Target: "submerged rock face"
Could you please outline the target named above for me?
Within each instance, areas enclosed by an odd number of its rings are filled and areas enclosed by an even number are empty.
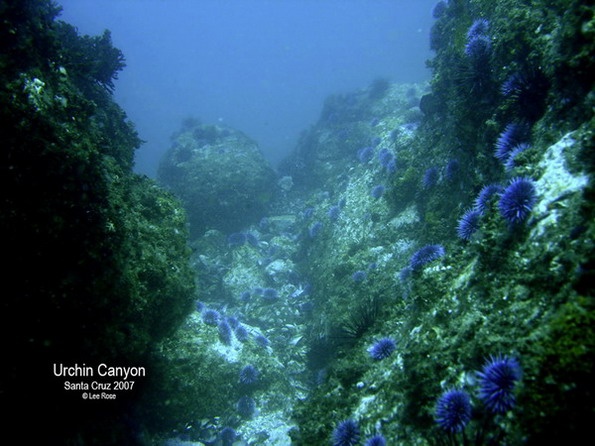
[[[149,354],[153,344],[175,330],[190,310],[195,285],[189,268],[185,214],[179,202],[149,179],[132,173],[133,153],[141,141],[110,94],[118,71],[123,67],[123,55],[111,45],[109,32],[100,37],[80,36],[72,25],[55,20],[59,11],[54,2],[40,0],[23,2],[1,2],[0,19],[4,27],[0,57],[0,133],[2,137],[0,204],[0,231],[4,238],[3,292],[0,319],[3,368],[0,377],[3,407],[9,408],[6,424],[23,433],[32,417],[47,443],[134,444],[135,433],[125,421],[127,412],[142,392],[140,380],[132,391],[117,394],[117,399],[98,411],[51,371],[56,364],[94,370],[97,378],[97,365],[151,368]],[[93,383],[72,375],[65,378],[80,386]]]
[[[232,232],[262,217],[275,189],[275,174],[261,153],[256,143],[241,132],[225,127],[186,122],[161,162],[158,173],[159,180],[171,189],[183,202],[187,210],[190,226],[191,236],[199,236],[209,229],[217,229],[227,232]]]

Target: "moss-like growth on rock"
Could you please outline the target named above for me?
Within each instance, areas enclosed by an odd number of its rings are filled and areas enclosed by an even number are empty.
[[[139,434],[124,424],[143,386],[140,381],[132,392],[119,393],[117,401],[101,401],[98,406],[84,401],[79,393],[65,390],[63,381],[78,378],[54,377],[53,365],[97,367],[101,362],[111,366],[148,366],[148,353],[155,342],[170,334],[190,311],[194,286],[188,263],[185,214],[177,200],[149,179],[132,174],[133,153],[141,141],[123,112],[113,101],[110,94],[116,74],[123,66],[122,52],[112,47],[108,32],[98,38],[78,35],[72,26],[55,20],[59,10],[50,0],[2,2],[0,14],[3,25],[0,58],[0,131],[2,135],[0,201],[0,230],[5,240],[4,290],[2,300],[2,340],[3,346],[2,397],[12,428],[23,433],[32,418],[48,442],[122,444],[134,442]]]

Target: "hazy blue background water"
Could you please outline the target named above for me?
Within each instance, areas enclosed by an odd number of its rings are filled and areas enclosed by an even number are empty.
[[[82,34],[97,35],[110,28],[114,45],[124,52],[127,65],[116,83],[115,96],[146,142],[136,154],[136,171],[154,177],[159,160],[169,145],[170,134],[179,129],[182,119],[193,116],[205,123],[224,123],[240,130],[259,142],[264,154],[274,165],[293,148],[301,132],[317,120],[324,100],[330,94],[348,92],[363,88],[380,76],[396,82],[421,81],[430,78],[424,62],[429,58],[429,31],[433,20],[431,12],[436,0],[91,0],[58,0],[63,9],[61,18],[77,27]]]

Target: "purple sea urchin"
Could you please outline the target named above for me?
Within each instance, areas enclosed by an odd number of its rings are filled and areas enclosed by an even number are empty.
[[[226,318],[227,322],[230,326],[231,328],[235,330],[239,324],[239,321],[237,317],[235,316],[230,316]]]
[[[504,164],[506,172],[509,172],[516,167],[515,162],[515,158],[521,153],[530,148],[530,145],[526,143],[521,143],[514,147],[508,156]]]
[[[254,338],[254,339],[257,344],[264,348],[268,347],[270,345],[270,341],[264,335],[260,334]]]
[[[337,205],[332,205],[327,212],[327,214],[329,218],[331,221],[336,221],[339,217],[341,208]]]
[[[240,371],[239,375],[239,379],[240,383],[247,385],[253,384],[257,382],[259,377],[259,371],[252,365],[250,364],[243,367]]]
[[[256,411],[256,404],[253,398],[247,396],[243,396],[238,400],[237,407],[238,413],[244,418],[248,419],[252,418]]]
[[[481,18],[483,19],[478,19],[474,20],[474,21],[470,27],[467,32],[467,39],[468,41],[479,36],[484,36],[488,34],[489,28],[489,20]]]
[[[310,227],[308,231],[309,235],[310,238],[314,238],[322,231],[323,225],[320,221],[315,221]]]
[[[237,437],[237,433],[236,432],[233,428],[229,427],[225,427],[221,430],[220,437],[222,445],[223,446],[232,446]]]
[[[471,419],[471,408],[470,397],[468,393],[462,390],[454,389],[446,391],[438,398],[435,413],[435,420],[444,430],[450,433],[456,433],[462,431]]]
[[[354,446],[358,444],[360,439],[360,432],[359,427],[355,421],[350,419],[348,419],[339,423],[336,427],[333,432],[332,437],[333,446]]]
[[[510,225],[516,225],[524,221],[529,215],[536,201],[536,191],[533,181],[522,177],[518,177],[511,180],[510,184],[501,195],[498,205],[502,216]]]
[[[502,186],[495,184],[491,184],[483,187],[480,191],[477,197],[474,202],[474,208],[482,214],[486,212],[490,204],[490,200],[497,194],[501,193],[503,190]]]
[[[230,345],[232,340],[232,330],[230,326],[226,320],[221,320],[218,325],[218,330],[219,338],[223,344],[228,345]]]
[[[371,196],[376,199],[377,199],[381,198],[385,191],[385,187],[382,185],[378,185],[374,187],[371,192]]]
[[[506,356],[499,355],[489,359],[483,367],[482,371],[477,373],[479,380],[479,396],[489,410],[495,413],[504,413],[511,409],[515,404],[514,388],[521,377],[521,368],[517,360]]]
[[[438,182],[439,176],[439,172],[437,168],[435,167],[430,167],[425,171],[422,182],[424,189],[429,189],[435,186]]]
[[[216,326],[219,322],[221,318],[221,317],[220,313],[216,310],[212,309],[205,309],[202,315],[203,322],[207,324],[207,325]]]
[[[364,164],[369,162],[373,157],[374,155],[374,151],[373,147],[367,146],[366,147],[360,148],[357,153],[357,157],[360,163]]]
[[[382,435],[378,434],[370,438],[366,441],[365,446],[386,446],[386,440]]]
[[[485,62],[488,60],[491,50],[491,43],[490,39],[486,36],[482,35],[478,35],[469,39],[465,47],[465,53],[474,63],[474,65],[480,66],[480,62]]]
[[[382,148],[378,154],[378,160],[382,168],[386,170],[390,174],[394,173],[397,167],[396,163],[396,159],[394,155],[390,150],[386,148]]]
[[[473,235],[479,228],[479,224],[481,216],[481,212],[476,209],[468,209],[462,216],[458,221],[457,232],[458,237],[464,240],[470,240]]]
[[[273,288],[265,288],[263,291],[262,296],[264,301],[269,302],[269,303],[277,301],[279,299],[279,295],[277,290]]]
[[[237,340],[241,342],[246,342],[249,338],[249,334],[247,330],[244,326],[240,325],[235,329],[235,335]]]
[[[358,283],[362,282],[366,279],[367,275],[365,271],[361,270],[357,270],[359,271],[354,272],[351,277],[354,282]]]
[[[428,263],[437,259],[445,255],[445,250],[443,246],[439,244],[432,245],[427,245],[414,252],[410,259],[410,267],[412,271],[418,271],[422,268]]]
[[[388,162],[393,156],[391,152],[386,148],[382,148],[378,153],[377,157],[379,162],[381,166],[385,167]]]
[[[499,136],[495,146],[495,157],[502,162],[505,162],[510,155],[514,148],[521,144],[525,143],[528,138],[528,130],[526,126],[518,123],[509,123]]]
[[[369,354],[373,359],[378,361],[384,359],[389,358],[396,349],[396,344],[394,340],[390,338],[386,337],[381,339],[377,341],[371,346],[367,350]]]
[[[550,82],[540,69],[535,69],[529,68],[522,71],[512,73],[504,82],[501,87],[501,92],[514,106],[513,110],[519,119],[530,122],[535,122],[545,113],[547,92],[550,87]]]

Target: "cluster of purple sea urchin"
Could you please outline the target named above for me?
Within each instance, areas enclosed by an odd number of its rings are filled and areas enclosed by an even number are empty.
[[[341,421],[335,428],[332,434],[332,440],[333,446],[354,446],[359,444],[360,438],[360,431],[359,427],[355,421],[350,419],[346,419],[348,420]]]
[[[354,420],[348,419],[337,424],[332,434],[332,446],[354,446],[360,444],[360,430],[358,425]],[[386,440],[382,434],[376,434],[366,440],[365,446],[386,446]]]
[[[467,33],[467,40],[464,51],[468,66],[467,70],[463,70],[465,76],[470,83],[472,91],[479,94],[489,91],[489,88],[484,88],[488,83],[491,78],[491,66],[490,61],[492,49],[491,40],[488,34],[489,30],[489,22],[484,19],[478,19],[473,22]]]
[[[414,252],[410,259],[409,265],[412,271],[418,271],[422,269],[425,265],[445,255],[445,250],[443,246],[439,244],[434,244],[432,245],[427,245]]]
[[[477,373],[479,389],[478,396],[488,410],[494,414],[504,414],[513,408],[516,402],[514,392],[516,385],[521,378],[522,371],[518,361],[514,358],[501,355],[488,358],[481,371]],[[466,391],[458,389],[451,389],[446,391],[438,398],[435,413],[435,420],[444,430],[452,434],[462,432],[471,419],[471,397]]]
[[[514,392],[517,383],[521,378],[521,367],[516,359],[506,356],[499,355],[492,357],[486,362],[481,371],[477,373],[479,380],[479,397],[483,402],[487,409],[494,413],[504,413],[513,408],[516,402]]]
[[[438,398],[435,411],[435,420],[441,428],[450,433],[456,433],[460,432],[464,429],[471,419],[471,402],[469,394],[463,390],[455,389],[451,389],[446,391]]]
[[[470,58],[477,61],[485,61],[491,50],[491,42],[488,36],[489,26],[489,22],[485,19],[477,19],[472,24],[468,30],[467,35],[467,42],[465,48],[465,54]]]
[[[514,164],[514,158],[521,152],[527,149],[529,146],[527,142],[528,136],[528,130],[526,126],[518,123],[509,123],[499,136],[495,145],[495,157],[500,160],[508,171]]]
[[[367,350],[371,358],[377,361],[385,359],[391,356],[396,349],[396,343],[392,338],[386,337],[375,341]]]
[[[537,199],[536,189],[533,181],[527,178],[522,177],[518,177],[511,180],[509,184],[506,188],[496,184],[487,185],[483,187],[475,200],[473,208],[465,212],[458,222],[457,229],[457,235],[463,240],[469,240],[479,228],[481,217],[488,210],[491,201],[494,196],[499,196],[498,207],[500,214],[508,224],[512,227],[516,226],[526,220],[531,212]]]
[[[207,308],[202,303],[201,307],[202,313],[202,319],[205,324],[212,326],[217,327],[220,341],[226,345],[230,345],[234,334],[237,340],[243,343],[248,341],[250,336],[248,331],[240,322],[237,317],[233,316],[226,317],[216,310]]]
[[[392,152],[386,148],[382,148],[378,154],[378,160],[382,168],[386,170],[387,173],[391,174],[396,172],[397,167],[396,163],[396,159]]]

